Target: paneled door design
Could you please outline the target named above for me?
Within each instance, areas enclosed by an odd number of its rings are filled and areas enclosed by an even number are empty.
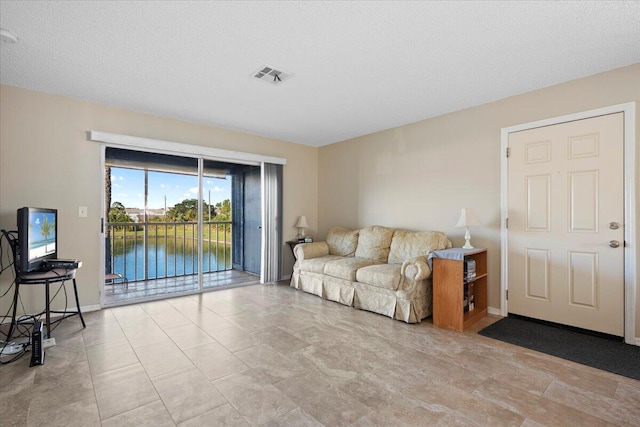
[[[508,312],[619,336],[624,336],[624,223],[623,112],[509,134],[508,185]]]

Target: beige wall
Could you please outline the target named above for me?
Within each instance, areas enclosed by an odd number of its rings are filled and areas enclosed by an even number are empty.
[[[98,304],[99,236],[101,180],[99,144],[86,140],[85,131],[97,130],[288,158],[284,171],[284,239],[293,238],[297,231],[294,226],[299,215],[306,215],[311,227],[308,231],[317,238],[323,238],[332,226],[360,227],[375,224],[418,230],[436,229],[446,232],[457,247],[463,243],[463,230],[454,227],[461,206],[472,207],[484,224],[472,230],[472,243],[489,248],[490,306],[500,308],[500,128],[631,101],[640,101],[640,64],[631,66],[503,100],[317,149],[236,132],[0,85],[0,228],[15,228],[15,209],[28,205],[57,207],[60,211],[60,256],[81,258],[85,264],[78,274],[82,306]],[[29,309],[39,304],[42,293],[25,294]],[[89,206],[89,218],[77,218],[77,206]],[[290,272],[293,259],[285,246],[285,274]],[[0,293],[6,289],[7,273],[0,277]],[[640,318],[638,314],[636,330],[640,336]],[[640,129],[640,117],[636,117],[636,127]],[[0,306],[6,310],[6,296]],[[637,191],[640,184],[636,175]]]
[[[471,229],[472,245],[489,248],[489,306],[500,308],[500,230],[501,128],[558,116],[634,101],[640,101],[640,63],[630,66],[427,120],[323,147],[319,150],[318,235],[323,237],[331,227],[337,225],[354,228],[377,224],[416,230],[441,230],[449,235],[456,247],[464,243],[464,229],[454,228],[461,207],[472,207],[484,225]],[[636,335],[640,335],[640,302],[637,309]],[[636,128],[640,129],[640,104],[637,104]],[[636,189],[640,191],[639,179],[636,175]],[[640,195],[636,194],[636,201],[640,204]]]
[[[23,206],[53,207],[59,209],[59,257],[83,260],[83,268],[77,273],[81,305],[85,306],[99,304],[100,233],[101,181],[103,173],[100,167],[100,143],[87,141],[86,131],[96,130],[286,158],[288,163],[284,168],[284,240],[294,238],[298,230],[294,227],[299,215],[306,215],[311,227],[315,230],[317,222],[317,149],[301,145],[100,105],[79,100],[0,85],[0,228],[16,229],[16,209]],[[43,290],[36,289],[23,294],[27,311],[43,308]],[[285,257],[285,275],[291,272],[293,258],[288,247],[282,246]],[[10,271],[0,277],[0,295],[7,289]],[[88,206],[88,218],[78,218],[78,206]],[[5,313],[9,302],[7,296],[0,301],[0,308]]]

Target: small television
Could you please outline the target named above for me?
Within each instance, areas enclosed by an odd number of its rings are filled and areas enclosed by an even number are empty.
[[[57,259],[57,209],[26,207],[17,210],[18,246],[16,261],[19,271],[24,273],[39,270],[43,268],[43,262],[48,259]]]

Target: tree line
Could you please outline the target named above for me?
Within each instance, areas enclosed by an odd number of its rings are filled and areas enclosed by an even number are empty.
[[[149,217],[149,222],[196,222],[198,218],[198,199],[186,199],[167,210],[166,215],[154,215]],[[231,221],[232,217],[230,200],[226,199],[211,206],[207,202],[203,202],[203,220],[206,222],[218,221],[217,222]],[[113,223],[135,222],[127,213],[125,206],[120,202],[117,201],[112,203],[108,213],[108,222]]]

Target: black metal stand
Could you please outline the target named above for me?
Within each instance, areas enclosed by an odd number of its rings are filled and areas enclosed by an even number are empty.
[[[62,314],[62,318],[55,320],[58,322],[66,318],[78,315],[84,329],[86,325],[81,310],[79,300],[75,275],[76,269],[69,270],[63,269],[52,269],[47,271],[27,273],[23,273],[16,277],[15,290],[13,300],[13,310],[11,323],[7,337],[7,342],[11,339],[13,332],[19,324],[16,320],[19,291],[21,285],[45,285],[45,318],[46,331],[45,338],[50,338],[51,330],[51,313],[58,314]],[[50,309],[50,283],[60,283],[65,286],[64,282],[72,280],[76,308],[75,312],[66,310],[62,311]]]

